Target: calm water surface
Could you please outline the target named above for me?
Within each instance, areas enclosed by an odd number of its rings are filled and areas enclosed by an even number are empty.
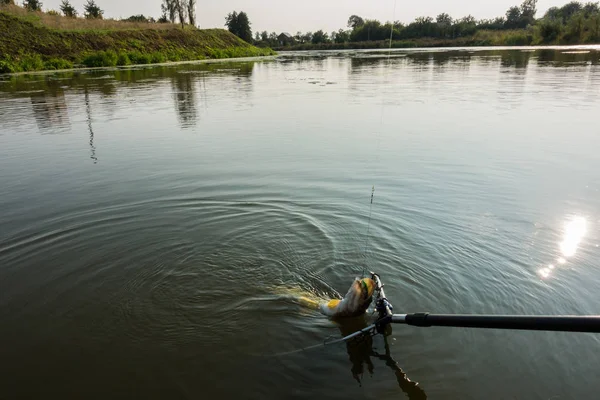
[[[325,298],[344,292],[364,267],[381,273],[396,312],[555,314],[599,314],[600,137],[598,127],[600,96],[600,50],[465,50],[385,53],[369,52],[290,53],[272,61],[192,65],[11,77],[0,79],[0,398],[83,398],[398,399],[581,399],[598,397],[600,335],[490,331],[395,326],[391,335],[348,346],[343,344],[295,352],[365,326],[364,318],[337,324],[290,301],[290,294],[304,292]],[[376,185],[369,242],[365,245],[372,185]]]

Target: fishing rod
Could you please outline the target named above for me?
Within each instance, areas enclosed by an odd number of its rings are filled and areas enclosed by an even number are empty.
[[[377,293],[375,310],[380,315],[375,323],[359,331],[338,340],[341,341],[348,341],[364,335],[374,335],[378,333],[383,333],[387,326],[391,324],[404,324],[419,327],[452,327],[513,330],[543,331],[600,333],[600,316],[544,316],[522,315],[482,315],[460,314],[432,314],[428,313],[394,314],[392,305],[386,297],[379,274],[371,272],[371,277],[376,285],[375,289]]]

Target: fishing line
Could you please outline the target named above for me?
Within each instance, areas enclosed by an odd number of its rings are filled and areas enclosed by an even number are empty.
[[[375,186],[373,183],[370,201],[369,211],[368,224],[363,253],[363,266],[361,276],[365,278],[365,273],[367,269],[366,265],[367,263],[367,254],[369,246],[370,230],[372,219],[372,212],[375,190]],[[387,62],[386,68],[384,70],[384,84],[387,78],[387,75],[390,69],[391,61],[392,44],[393,38],[395,14],[396,14],[397,0],[394,0],[393,15],[392,21],[390,23],[391,27],[390,32],[389,44]],[[384,117],[385,105],[386,105],[384,96],[382,93],[382,102],[380,122],[379,130],[377,132],[377,143],[376,152],[377,162],[379,159],[379,155],[381,139],[381,134],[383,130]]]

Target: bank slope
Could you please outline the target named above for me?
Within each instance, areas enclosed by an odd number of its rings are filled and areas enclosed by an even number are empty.
[[[0,73],[70,68],[81,66],[91,67],[154,63],[170,61],[179,61],[272,55],[273,51],[269,49],[260,49],[243,41],[229,32],[221,29],[212,29],[202,30],[191,27],[183,28],[176,26],[166,29],[145,28],[141,29],[69,30],[52,29],[25,18],[0,10],[0,53]]]

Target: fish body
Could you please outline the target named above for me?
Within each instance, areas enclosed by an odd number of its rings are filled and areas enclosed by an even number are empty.
[[[375,290],[375,283],[371,278],[356,279],[353,283],[343,299],[334,299],[327,302],[322,302],[317,304],[317,310],[328,316],[333,318],[342,317],[352,317],[364,314],[371,303],[374,290]],[[314,301],[310,301],[309,306],[313,308],[315,307]]]

